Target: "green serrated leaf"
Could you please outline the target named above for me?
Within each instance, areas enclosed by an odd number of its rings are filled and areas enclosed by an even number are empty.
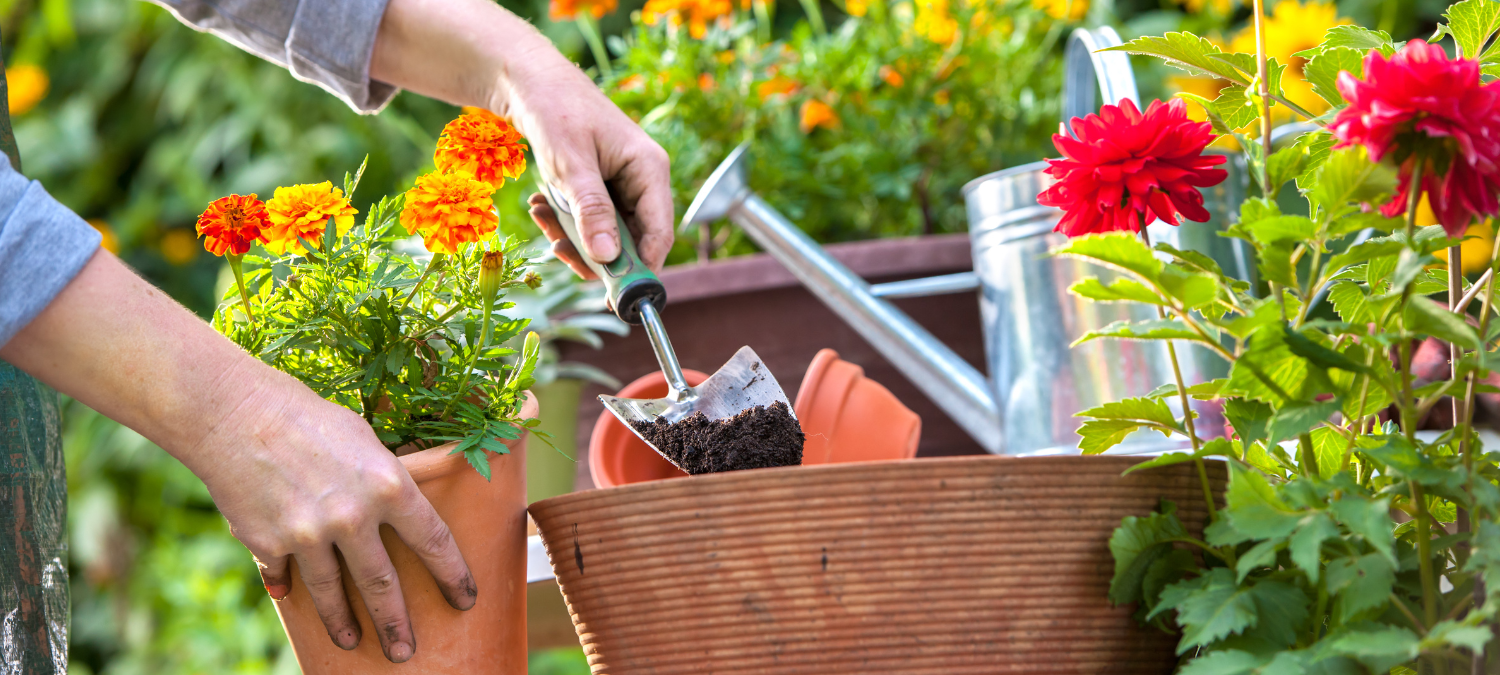
[[[1243,468],[1235,463],[1230,463],[1230,481],[1225,500],[1228,507],[1225,512],[1232,527],[1237,531],[1255,538],[1266,539],[1286,537],[1296,529],[1301,517],[1279,497],[1263,476],[1257,472]]]
[[[1293,563],[1304,572],[1312,583],[1317,584],[1322,569],[1321,560],[1322,543],[1338,535],[1339,531],[1334,522],[1326,513],[1316,511],[1302,518],[1289,542],[1289,552]]]
[[[1465,320],[1446,308],[1424,298],[1413,298],[1406,306],[1406,320],[1409,329],[1420,334],[1432,336],[1444,341],[1461,345],[1472,350],[1481,349],[1481,343],[1477,330],[1468,324]]]
[[[1080,437],[1079,447],[1083,455],[1092,455],[1099,454],[1120,443],[1131,433],[1140,427],[1140,423],[1128,420],[1112,419],[1108,420],[1090,420],[1083,423],[1077,431]]]
[[[1258,262],[1257,268],[1262,278],[1270,282],[1280,284],[1287,288],[1294,288],[1298,287],[1296,272],[1296,267],[1292,264],[1291,259],[1295,244],[1289,241],[1285,241],[1262,247]]]
[[[1396,560],[1394,553],[1394,525],[1389,516],[1390,502],[1386,499],[1373,500],[1357,495],[1346,495],[1331,504],[1332,514],[1350,531],[1364,538],[1367,543],[1386,556],[1387,560],[1394,564]]]
[[[1176,429],[1181,428],[1168,406],[1159,399],[1140,397],[1142,398],[1129,398],[1109,403],[1077,413],[1077,416],[1101,419],[1123,419],[1148,421]]]
[[[1099,330],[1087,333],[1074,342],[1074,346],[1096,339],[1106,338],[1147,340],[1180,339],[1184,340],[1203,341],[1201,337],[1184,323],[1174,319],[1167,320],[1154,320],[1138,322],[1116,321]]]
[[[1346,47],[1335,47],[1325,49],[1316,57],[1307,62],[1304,68],[1304,75],[1316,94],[1335,107],[1343,106],[1347,103],[1337,89],[1337,81],[1340,72],[1350,72],[1354,78],[1363,78],[1363,60],[1366,52]]]
[[[1287,543],[1282,539],[1271,539],[1262,541],[1240,555],[1236,565],[1236,581],[1242,583],[1251,572],[1264,567],[1273,566],[1279,552]]]
[[[1370,628],[1353,630],[1330,636],[1327,649],[1332,652],[1342,654],[1358,660],[1373,672],[1387,672],[1395,665],[1416,658],[1420,649],[1418,637],[1407,628],[1372,624]]]
[[[1369,370],[1361,363],[1356,362],[1344,355],[1327,347],[1308,337],[1304,333],[1292,330],[1290,327],[1284,326],[1284,339],[1291,352],[1306,359],[1316,366],[1326,369],[1333,368],[1344,370],[1350,372],[1365,373]]]
[[[1170,32],[1160,37],[1142,37],[1120,46],[1107,49],[1102,51],[1122,51],[1132,54],[1155,56],[1164,59],[1171,65],[1194,75],[1205,75],[1227,80],[1243,86],[1248,83],[1249,77],[1238,72],[1231,64],[1212,57],[1223,52],[1207,40],[1187,32]]]
[[[1463,56],[1473,58],[1480,54],[1489,39],[1500,27],[1500,5],[1493,0],[1464,0],[1450,6],[1443,16],[1448,20],[1447,30],[1453,37]]]
[[[1368,155],[1363,145],[1332,151],[1316,174],[1314,186],[1306,196],[1318,211],[1320,222],[1327,222],[1359,209],[1358,203],[1378,204],[1394,192],[1396,177],[1394,171],[1382,164],[1369,161]]]
[[[1233,427],[1235,433],[1246,447],[1266,438],[1266,428],[1273,414],[1272,408],[1263,402],[1236,397],[1224,400],[1224,415]]]
[[[1339,598],[1334,610],[1338,623],[1348,623],[1367,610],[1386,605],[1395,580],[1395,570],[1391,562],[1381,554],[1373,553],[1353,558],[1340,558],[1327,563],[1327,586],[1329,593]]]
[[[1162,595],[1162,606],[1171,603],[1178,610],[1178,622],[1184,629],[1176,653],[1183,654],[1196,647],[1207,646],[1230,635],[1239,633],[1256,625],[1258,617],[1255,598],[1248,590],[1239,588],[1231,571],[1226,568],[1215,568],[1198,580],[1179,583],[1167,588]]]
[[[1332,415],[1340,411],[1342,404],[1336,399],[1331,400],[1306,403],[1289,403],[1278,410],[1268,425],[1268,444],[1275,444],[1307,432],[1319,424],[1330,419]]]
[[[1185,665],[1178,671],[1178,675],[1255,675],[1259,668],[1270,661],[1270,656],[1233,649],[1213,652],[1197,657]]]
[[[1144,517],[1129,516],[1123,519],[1120,526],[1116,528],[1109,541],[1109,547],[1115,561],[1115,573],[1110,586],[1109,596],[1112,603],[1118,606],[1142,601],[1142,581],[1152,565],[1171,551],[1173,541],[1187,536],[1187,531],[1175,514],[1175,507],[1168,501],[1163,512]]]
[[[1134,274],[1148,281],[1156,282],[1162,268],[1162,264],[1136,233],[1115,232],[1105,234],[1085,236],[1071,239],[1064,245],[1052,250],[1049,255],[1076,257]]]
[[[1352,25],[1340,25],[1329,29],[1323,38],[1322,49],[1326,49],[1343,47],[1351,48],[1363,53],[1373,49],[1380,49],[1385,56],[1391,56],[1395,51],[1395,46],[1390,35],[1384,31],[1378,30],[1372,30]]]
[[[1117,278],[1106,285],[1097,278],[1091,277],[1075,283],[1069,288],[1069,292],[1087,299],[1102,302],[1130,301],[1156,305],[1168,304],[1151,288],[1132,278]]]
[[[1263,244],[1271,244],[1290,241],[1297,242],[1313,238],[1317,231],[1317,225],[1304,216],[1283,215],[1240,225],[1257,241]]]

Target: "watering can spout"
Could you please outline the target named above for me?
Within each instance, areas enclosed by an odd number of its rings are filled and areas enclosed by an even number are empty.
[[[868,283],[822,249],[811,238],[751,190],[747,181],[748,145],[739,146],[720,164],[697,194],[682,221],[683,227],[727,218],[742,229],[876,349],[990,453],[1002,452],[1000,413],[992,387],[984,376],[898,308],[872,293]]]

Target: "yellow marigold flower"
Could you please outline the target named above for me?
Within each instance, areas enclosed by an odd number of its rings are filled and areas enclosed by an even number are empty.
[[[47,94],[50,82],[47,72],[36,65],[20,64],[5,69],[7,88],[8,107],[11,115],[21,115],[35,107]]]
[[[804,134],[808,134],[817,128],[837,129],[841,123],[837,114],[828,104],[816,99],[809,99],[801,105],[799,127]]]
[[[889,65],[882,65],[878,72],[878,77],[888,85],[894,88],[901,88],[904,84],[904,78],[900,72]]]
[[[586,11],[596,19],[600,18],[618,8],[618,0],[551,0],[549,4],[549,15],[552,21],[571,20],[576,18],[580,11]]]
[[[1233,8],[1236,0],[1174,0],[1178,4],[1182,4],[1190,13],[1201,13],[1205,8],[1212,7],[1215,13],[1221,15],[1227,15]]]
[[[916,12],[913,24],[913,31],[937,44],[946,45],[952,44],[957,35],[958,23],[950,14],[948,0],[916,0]]]
[[[1073,21],[1079,21],[1087,14],[1089,7],[1089,0],[1032,0],[1033,7],[1043,10],[1046,14],[1056,19],[1065,19]]]
[[[118,254],[120,250],[118,238],[106,221],[99,219],[88,219],[86,222],[97,231],[101,234],[101,247],[114,254]],[[193,245],[193,240],[190,239],[188,244]]]
[[[845,0],[845,10],[847,14],[857,17],[862,17],[866,15],[868,11],[868,0]]]
[[[352,207],[340,188],[335,188],[329,180],[318,184],[305,184],[276,188],[272,199],[265,203],[269,225],[265,228],[266,248],[277,254],[306,252],[299,237],[320,248],[329,218],[333,218],[339,235],[345,234],[353,227],[356,210]]]
[[[479,241],[493,234],[498,228],[498,217],[494,211],[492,198],[495,188],[489,183],[476,179],[473,174],[461,170],[450,173],[432,172],[418,178],[415,186],[405,193],[405,203],[399,220],[408,233],[422,235],[427,250],[435,253],[456,254],[461,244]]]
[[[487,110],[475,109],[465,113],[445,126],[438,140],[434,156],[435,166],[442,172],[465,171],[497,188],[501,186],[506,178],[517,179],[526,169],[525,151],[527,147],[522,136],[509,121]]]
[[[761,99],[767,99],[773,96],[788,96],[796,92],[799,86],[796,82],[783,76],[778,75],[758,85],[756,90],[758,95]]]
[[[1287,66],[1283,74],[1281,84],[1287,99],[1314,114],[1326,112],[1330,106],[1314,93],[1303,73],[1306,60],[1292,55],[1318,46],[1329,28],[1350,23],[1348,19],[1339,17],[1334,3],[1314,0],[1304,3],[1300,0],[1284,0],[1275,5],[1272,15],[1266,19],[1264,26],[1266,54]],[[1235,35],[1229,46],[1229,51],[1239,53],[1256,53],[1256,44],[1253,26],[1248,26]],[[1288,121],[1295,115],[1286,106],[1272,107],[1272,119],[1277,122]]]
[[[161,238],[158,245],[162,257],[171,264],[178,266],[183,266],[193,261],[198,253],[195,236],[188,230],[180,228],[174,228],[165,233]]]
[[[717,62],[721,64],[728,65],[734,63],[736,59],[735,53],[731,50],[726,50],[718,53],[715,57]]]

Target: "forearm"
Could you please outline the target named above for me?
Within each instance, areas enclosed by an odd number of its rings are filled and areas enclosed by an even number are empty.
[[[389,0],[377,35],[370,67],[370,78],[455,104],[484,107],[506,115],[516,89],[533,73],[562,68],[577,70],[529,23],[489,0]]]
[[[248,409],[276,399],[257,394],[279,385],[284,376],[255,359],[215,332],[209,325],[131,271],[113,255],[101,250],[40,314],[0,349],[1,357],[44,382],[144,435],[199,473],[212,458],[197,457],[194,451],[216,426],[247,424],[265,411]]]

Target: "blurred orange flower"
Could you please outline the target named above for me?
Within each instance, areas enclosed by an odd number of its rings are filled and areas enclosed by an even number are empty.
[[[796,82],[783,76],[778,75],[757,85],[757,93],[760,98],[765,99],[779,95],[786,96],[795,92],[800,87]]]
[[[845,0],[845,10],[849,15],[857,17],[862,17],[866,15],[868,11],[868,0]]]
[[[904,78],[901,73],[894,68],[888,65],[882,65],[878,71],[878,75],[885,83],[894,88],[901,88],[904,84]]]
[[[820,127],[828,129],[835,129],[839,127],[841,122],[835,111],[828,105],[822,101],[815,99],[809,99],[801,105],[799,127],[805,135]]]
[[[606,14],[614,11],[618,6],[618,0],[551,0],[549,4],[549,14],[551,21],[574,20],[580,11],[586,11],[596,19],[602,18]]]
[[[177,266],[183,266],[193,261],[197,256],[198,248],[195,244],[195,236],[189,231],[182,228],[175,228],[166,232],[161,238],[158,245],[162,257],[170,263]]]
[[[934,101],[937,105],[944,106],[948,105],[950,101],[950,92],[946,89],[941,89],[934,93],[933,98]]]
[[[329,180],[318,184],[306,184],[276,188],[273,198],[266,203],[269,225],[265,230],[266,248],[277,254],[306,252],[299,238],[310,242],[320,248],[328,220],[334,219],[337,233],[342,235],[352,228],[357,210],[352,207],[340,188],[335,188]]]
[[[435,165],[441,172],[465,171],[498,189],[506,178],[518,178],[526,169],[525,151],[527,147],[521,134],[504,118],[484,109],[468,108],[465,113],[445,126],[438,140],[434,156]]]
[[[696,39],[702,39],[706,34],[708,21],[728,16],[733,10],[733,4],[728,0],[648,0],[641,11],[641,20],[648,25],[655,25],[663,15],[668,18],[669,25],[675,28],[687,22],[690,35]]]
[[[735,52],[731,50],[726,50],[718,53],[715,56],[716,61],[721,64],[727,65],[735,62],[736,58]]]
[[[107,222],[101,219],[88,219],[86,222],[97,231],[101,234],[101,247],[110,252],[116,254],[120,252],[119,242],[117,237]],[[194,240],[190,239],[190,243]]]
[[[698,78],[698,85],[701,91],[706,92],[710,92],[716,89],[716,82],[712,75],[705,73],[701,73]]]
[[[494,211],[492,198],[495,188],[489,183],[476,179],[473,174],[461,170],[450,173],[431,172],[418,178],[415,186],[405,193],[405,203],[399,220],[408,233],[422,235],[426,249],[435,253],[456,254],[460,244],[475,242],[493,234],[498,226],[498,217]]]
[[[246,196],[234,194],[218,199],[211,203],[199,217],[196,224],[196,233],[204,238],[204,248],[216,256],[233,255],[244,255],[254,242],[265,242],[264,230],[268,225],[265,204],[253,193]]]
[[[37,65],[21,64],[4,69],[7,86],[8,109],[11,115],[21,115],[35,107],[47,94],[50,82],[47,72]]]

